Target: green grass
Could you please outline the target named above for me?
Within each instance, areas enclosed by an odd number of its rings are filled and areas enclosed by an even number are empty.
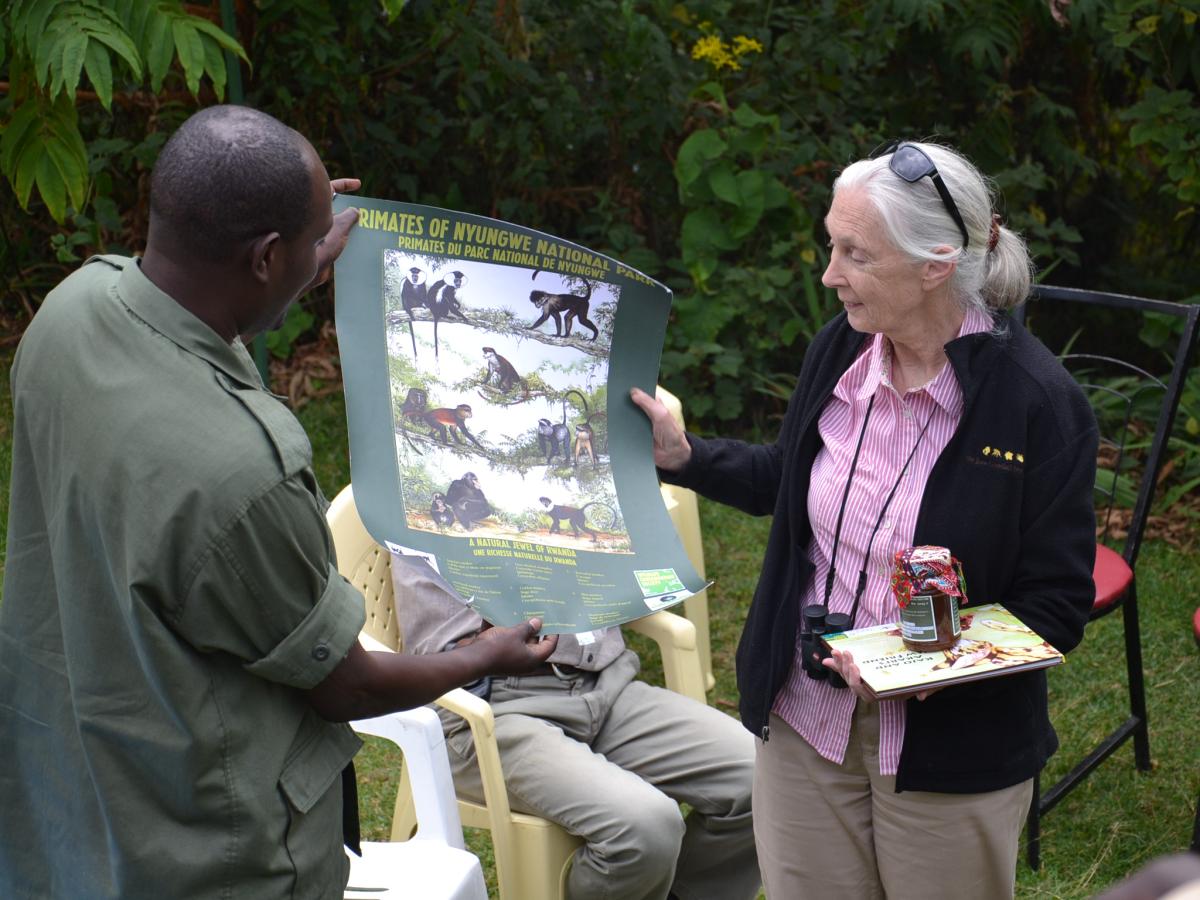
[[[1200,692],[1200,653],[1191,636],[1190,617],[1200,600],[1200,558],[1152,541],[1145,546],[1138,567],[1153,769],[1145,774],[1135,771],[1131,743],[1123,747],[1043,820],[1043,868],[1031,873],[1023,859],[1018,866],[1018,898],[1087,898],[1158,856],[1187,847],[1200,786],[1200,738],[1197,727]],[[1126,688],[1120,613],[1090,625],[1083,646],[1069,656],[1068,664],[1050,672],[1052,714],[1063,745],[1044,774],[1046,785],[1064,772],[1125,716]],[[701,501],[708,575],[717,581],[710,593],[713,665],[716,683],[709,702],[734,715],[737,696],[732,661],[742,621],[755,585],[769,520],[753,519],[718,505]],[[350,480],[342,398],[334,397],[305,406],[298,414],[312,440],[317,477],[330,497]],[[364,833],[369,839],[387,839],[400,766],[399,752],[372,739],[358,761]],[[11,431],[7,357],[0,361],[0,537],[6,529]],[[491,891],[495,891],[494,864],[487,832],[468,831],[468,844],[484,861]],[[642,654],[645,678],[661,685],[662,675],[652,646],[635,634],[630,641]]]

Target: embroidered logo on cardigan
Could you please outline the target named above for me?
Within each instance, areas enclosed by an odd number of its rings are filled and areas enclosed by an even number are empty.
[[[977,465],[985,465],[990,467],[1012,472],[1022,471],[1025,460],[1023,452],[986,445],[977,454],[969,453],[967,457],[968,461]]]

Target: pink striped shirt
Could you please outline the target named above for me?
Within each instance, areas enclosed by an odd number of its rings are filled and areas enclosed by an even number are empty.
[[[872,530],[887,497],[914,447],[918,447],[873,540],[866,566],[867,585],[856,615],[854,628],[898,621],[898,611],[889,587],[894,552],[912,545],[920,503],[930,472],[961,420],[962,392],[948,363],[929,383],[900,395],[891,383],[892,351],[890,340],[877,333],[839,381],[817,422],[823,445],[813,464],[807,507],[814,534],[808,552],[816,568],[801,600],[802,606],[823,602],[840,505],[871,396],[875,399],[848,498],[837,554],[835,580],[828,604],[830,612],[849,613]],[[827,681],[810,679],[803,671],[798,640],[791,676],[776,699],[773,710],[825,758],[840,764],[845,756],[856,698],[850,690],[832,688]],[[880,774],[895,775],[905,730],[905,700],[880,701]],[[989,330],[991,323],[985,315],[973,309],[965,316],[958,336]],[[918,445],[918,437],[928,421],[929,427]]]

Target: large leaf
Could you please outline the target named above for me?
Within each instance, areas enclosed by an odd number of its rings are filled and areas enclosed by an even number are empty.
[[[124,60],[135,78],[141,79],[143,67],[142,59],[132,39],[121,23],[114,19],[98,19],[90,20],[85,26],[88,37],[105,45]]]
[[[61,41],[61,56],[60,69],[52,80],[50,90],[52,95],[57,94],[60,89],[72,97],[78,88],[89,41],[86,32],[71,29]]]
[[[242,47],[235,39],[222,29],[207,20],[195,16],[189,17],[189,21],[201,36],[214,42],[224,51],[232,53],[249,63],[249,59]]]
[[[99,99],[106,110],[111,110],[112,92],[112,71],[108,53],[102,47],[98,42],[92,41],[88,43],[85,59],[85,68],[89,79]]]
[[[203,44],[205,53],[205,68],[209,75],[218,99],[224,98],[227,75],[225,56],[219,45],[215,41],[205,40]]]
[[[35,101],[28,101],[16,109],[10,121],[0,134],[0,170],[15,184],[15,175],[16,163],[25,145],[35,135],[40,113],[39,104]]]
[[[169,16],[161,14],[152,17],[148,25],[145,52],[152,91],[160,91],[164,79],[175,53],[175,47],[172,35],[172,20]]]
[[[43,153],[38,160],[36,168],[36,181],[39,192],[49,212],[56,222],[64,222],[66,215],[66,200],[67,186],[63,174],[57,167],[50,153]]]
[[[681,145],[675,164],[676,179],[681,188],[685,188],[692,184],[700,175],[704,168],[704,163],[722,155],[728,146],[714,129],[702,129],[691,134]]]
[[[180,16],[173,19],[171,27],[177,55],[183,68],[188,89],[194,96],[198,94],[205,61],[203,42],[191,19]]]
[[[60,222],[66,217],[68,197],[76,209],[82,209],[86,198],[88,179],[86,150],[78,130],[73,97],[61,92],[51,106],[40,99],[27,100],[16,112],[0,139],[0,161],[22,208],[27,209],[35,184],[53,219]]]

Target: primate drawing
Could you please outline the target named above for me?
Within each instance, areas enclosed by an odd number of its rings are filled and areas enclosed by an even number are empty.
[[[566,426],[567,416],[567,405],[566,396],[572,393],[579,397],[586,415],[588,407],[586,398],[579,390],[571,389],[563,394],[562,405],[562,420],[560,424],[556,424],[545,418],[538,420],[538,441],[541,452],[546,455],[546,466],[557,455],[561,453],[564,463],[571,458],[571,450],[570,429]]]
[[[560,521],[567,521],[570,525],[576,538],[580,535],[581,529],[590,535],[592,542],[598,542],[598,533],[586,524],[585,512],[588,507],[596,505],[594,501],[587,503],[581,508],[570,506],[553,504],[550,498],[544,496],[539,498],[552,522],[549,530],[551,534],[560,533]]]
[[[401,303],[408,316],[408,322],[415,360],[417,354],[417,350],[413,325],[415,309],[425,307],[427,303],[426,273],[418,267],[411,267],[405,276],[401,292]]]
[[[454,514],[446,503],[445,494],[439,492],[435,492],[432,497],[430,512],[431,517],[435,523],[440,528],[444,528],[452,526],[455,520]]]
[[[484,378],[484,384],[493,386],[504,394],[510,393],[516,385],[520,384],[528,396],[528,384],[518,373],[515,368],[507,359],[500,355],[491,347],[483,347],[482,350],[487,362],[487,372]]]
[[[541,418],[538,422],[538,441],[541,452],[546,454],[546,465],[549,465],[554,457],[561,454],[564,461],[570,459],[570,432],[566,425],[553,423],[549,419]]]
[[[421,418],[431,429],[430,436],[445,444],[450,444],[449,436],[453,436],[456,443],[463,444],[462,436],[464,436],[480,449],[485,449],[466,427],[466,420],[473,415],[470,405],[463,403],[454,408],[435,408],[421,414]]]
[[[410,388],[401,409],[401,414],[405,420],[414,423],[421,421],[427,406],[427,394],[425,390],[420,388]]]
[[[493,511],[479,485],[478,479],[473,472],[467,472],[462,477],[451,482],[446,493],[446,502],[465,530],[469,531],[482,520],[491,515]]]
[[[438,337],[438,324],[440,320],[455,317],[464,322],[469,322],[463,313],[458,294],[467,283],[467,278],[463,272],[455,270],[450,272],[429,287],[426,299],[426,306],[430,309],[434,325],[435,359],[438,355],[439,348]]]
[[[593,468],[597,468],[597,459],[593,444],[594,433],[590,425],[585,422],[576,424],[574,456],[572,466],[578,465],[581,456],[585,453],[591,458]]]
[[[565,337],[570,336],[575,318],[592,331],[592,342],[598,338],[598,327],[587,317],[593,285],[585,280],[585,291],[584,295],[555,293],[533,290],[530,294],[530,302],[540,309],[541,315],[528,329],[535,330],[550,318],[554,319],[557,336]]]

